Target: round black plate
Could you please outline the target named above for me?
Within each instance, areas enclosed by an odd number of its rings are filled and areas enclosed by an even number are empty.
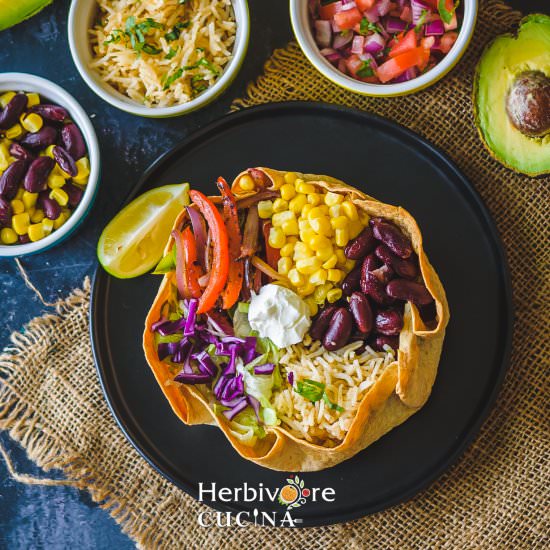
[[[221,174],[230,182],[242,169],[256,165],[334,176],[385,202],[404,206],[416,218],[424,236],[425,248],[447,291],[451,316],[435,386],[427,405],[402,425],[348,461],[325,471],[300,474],[307,487],[334,488],[335,502],[309,502],[292,512],[307,526],[336,523],[364,516],[409,498],[433,481],[460,455],[476,433],[493,402],[507,366],[511,337],[512,310],[508,271],[499,238],[487,210],[468,181],[445,155],[415,134],[391,122],[369,114],[335,106],[298,102],[263,106],[232,114],[207,126],[160,158],[146,173],[134,192],[139,193],[155,186],[184,181],[205,192],[215,192],[214,180]],[[131,280],[116,280],[99,268],[95,276],[91,312],[91,330],[98,373],[109,405],[122,430],[137,449],[157,470],[197,499],[200,485],[235,488],[243,486],[276,488],[284,486],[287,474],[264,469],[239,457],[219,429],[208,426],[185,427],[171,411],[144,358],[141,344],[144,320],[160,283],[160,277],[148,275]],[[283,511],[279,502],[246,502],[242,499],[230,503],[208,502],[218,509]]]

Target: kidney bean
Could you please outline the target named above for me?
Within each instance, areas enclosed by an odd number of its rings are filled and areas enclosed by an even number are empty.
[[[359,289],[360,285],[361,275],[361,268],[362,267],[358,266],[348,273],[341,283],[341,288],[344,295],[349,296],[355,291]]]
[[[17,123],[21,114],[22,114],[27,106],[28,98],[25,93],[17,93],[9,102],[0,113],[0,129],[8,129]]]
[[[417,305],[421,317],[424,323],[428,325],[432,324],[436,321],[437,313],[434,299],[431,302],[425,305]]]
[[[358,260],[363,258],[372,251],[376,244],[372,229],[370,227],[366,227],[361,233],[346,246],[344,251],[345,255],[348,259]]]
[[[47,179],[55,164],[54,160],[47,156],[41,156],[32,161],[26,174],[23,183],[24,187],[28,192],[35,193],[43,190]]]
[[[379,267],[380,267],[381,263],[375,255],[371,253],[371,254],[367,255],[364,260],[363,263],[363,268],[367,271],[373,271]]]
[[[424,284],[414,282],[403,279],[396,279],[389,282],[386,287],[386,293],[390,296],[394,298],[406,301],[409,301],[417,305],[428,305],[433,299],[433,298],[427,289]]]
[[[35,157],[28,150],[24,148],[21,144],[15,142],[11,144],[9,149],[10,155],[17,159],[26,161],[31,162]]]
[[[374,321],[375,331],[380,334],[388,336],[395,336],[399,334],[403,327],[403,317],[398,311],[391,309],[378,311]]]
[[[267,175],[262,171],[255,168],[249,168],[247,171],[250,176],[253,180],[255,184],[258,188],[264,188],[270,185],[270,181]]]
[[[61,137],[63,145],[67,152],[71,155],[74,160],[78,160],[86,155],[86,146],[82,135],[78,127],[73,123],[68,123],[61,129]]]
[[[316,317],[312,323],[310,328],[309,333],[312,338],[316,340],[322,340],[323,337],[328,328],[331,321],[333,315],[337,309],[337,307],[333,305],[329,305],[322,310]]]
[[[391,251],[386,245],[382,244],[375,249],[375,253],[378,258],[387,265],[391,267],[399,276],[408,279],[413,280],[417,278],[419,273],[416,256],[414,253],[407,259],[400,258]]]
[[[68,118],[68,114],[66,110],[62,107],[57,105],[45,104],[38,104],[30,108],[29,111],[39,114],[43,119],[49,120],[55,122],[61,122]]]
[[[30,242],[30,238],[28,234],[23,234],[25,235],[19,235],[18,238],[19,244],[26,244]]]
[[[68,197],[68,203],[70,207],[75,208],[79,203],[83,195],[83,190],[69,182],[68,182],[63,186],[63,190],[67,193]]]
[[[371,332],[373,325],[373,315],[368,298],[362,292],[354,292],[351,296],[349,302],[349,306],[351,313],[360,332],[367,336]]]
[[[68,152],[64,148],[56,145],[53,149],[53,156],[59,166],[64,171],[69,174],[73,177],[77,175],[78,171],[74,160]]]
[[[11,225],[12,208],[9,202],[5,198],[0,197],[0,227],[6,227]]]
[[[377,304],[384,305],[391,303],[393,299],[389,297],[385,291],[383,283],[371,272],[362,272],[361,287],[362,292],[372,298]]]
[[[385,264],[371,272],[374,275],[379,279],[381,283],[386,284],[392,279],[395,273],[391,267]]]
[[[44,126],[37,132],[27,134],[20,140],[20,144],[33,149],[43,149],[55,143],[57,138],[57,130],[51,126]]]
[[[351,313],[344,307],[339,307],[334,313],[330,321],[328,329],[323,338],[323,346],[329,351],[334,351],[339,349],[348,343],[353,327],[353,321]]]
[[[369,341],[370,346],[376,351],[380,352],[385,351],[383,346],[386,345],[390,347],[394,350],[397,351],[399,347],[399,337],[397,336],[377,335]]]
[[[402,258],[406,258],[410,257],[413,251],[411,242],[396,225],[381,218],[372,218],[369,222],[372,228],[374,236],[388,246],[393,253]]]
[[[0,196],[8,201],[13,199],[17,193],[18,188],[27,168],[27,162],[22,160],[16,160],[6,168],[0,177]]]
[[[39,200],[37,202],[44,212],[45,217],[55,221],[61,213],[61,206],[54,200],[49,197],[49,191],[42,191],[39,196]]]

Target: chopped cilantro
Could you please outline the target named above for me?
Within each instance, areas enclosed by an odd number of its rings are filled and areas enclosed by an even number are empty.
[[[452,9],[448,10],[446,7],[446,0],[438,0],[438,11],[442,20],[447,24],[451,23],[453,17],[459,4],[459,0],[456,0]]]
[[[170,47],[169,52],[165,55],[165,59],[169,60],[173,58],[176,55],[177,51],[178,50],[174,50],[172,47]]]
[[[425,9],[423,9],[417,23],[414,28],[415,32],[417,33],[421,31],[429,12]]]
[[[372,67],[370,66],[371,62],[370,58],[362,63],[362,65],[356,73],[358,77],[365,78],[374,76],[374,71]]]
[[[360,25],[360,31],[359,31],[361,35],[366,35],[369,31],[371,32],[380,33],[380,29],[376,24],[372,23],[365,17],[361,20]]]
[[[164,35],[165,39],[170,42],[178,39],[181,33],[181,30],[187,28],[191,22],[187,21],[182,22],[178,23],[172,28],[172,30]]]
[[[183,68],[180,68],[177,70],[171,75],[170,76],[166,75],[163,85],[163,90],[167,90],[173,83],[183,75]]]

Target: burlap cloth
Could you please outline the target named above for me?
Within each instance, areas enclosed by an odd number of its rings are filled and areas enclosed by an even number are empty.
[[[516,175],[491,159],[479,141],[473,121],[471,103],[472,73],[482,48],[495,35],[512,29],[521,16],[493,1],[483,2],[474,39],[461,64],[440,84],[417,95],[393,99],[372,99],[357,97],[332,85],[313,70],[294,43],[275,53],[266,66],[264,76],[249,87],[247,97],[236,104],[240,107],[281,100],[316,100],[344,104],[379,113],[413,129],[449,153],[478,189],[493,214],[506,248],[513,279],[516,319],[512,363],[496,405],[475,441],[459,461],[432,486],[408,502],[372,516],[346,524],[305,530],[290,530],[254,527],[229,529],[199,528],[196,518],[201,505],[169,483],[140,457],[117,427],[105,403],[94,368],[88,332],[89,282],[55,307],[56,311],[31,321],[23,332],[12,335],[12,346],[0,356],[0,427],[27,450],[28,456],[44,469],[61,468],[68,482],[88,490],[94,500],[107,510],[139,547],[202,548],[277,548],[337,547],[420,548],[542,548],[550,544],[548,520],[549,444],[547,389],[548,356],[545,341],[547,335],[548,259],[548,179],[531,179]],[[11,472],[24,482],[37,482],[31,478]]]

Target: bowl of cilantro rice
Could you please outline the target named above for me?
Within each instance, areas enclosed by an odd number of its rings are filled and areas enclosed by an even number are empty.
[[[137,115],[149,117],[168,117],[186,114],[212,102],[230,85],[240,69],[247,50],[250,24],[246,0],[151,0],[144,2],[137,0],[73,0],[69,15],[69,41],[73,60],[82,77],[94,92],[110,104],[120,109]]]

